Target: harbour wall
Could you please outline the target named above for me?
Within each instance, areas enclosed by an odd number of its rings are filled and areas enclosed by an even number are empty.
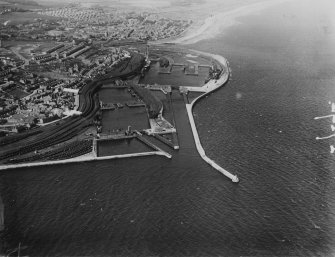
[[[188,115],[192,131],[196,146],[198,152],[202,159],[214,168],[224,175],[230,179],[235,183],[240,182],[237,176],[232,174],[226,170],[221,167],[207,156],[202,146],[195,123],[193,113],[193,108],[197,101],[221,87],[226,84],[229,78],[229,69],[227,60],[221,56],[204,53],[205,52],[193,51],[198,53],[209,57],[214,58],[223,65],[227,70],[222,74],[220,78],[214,82],[213,80],[207,83],[210,85],[205,85],[206,89],[206,93],[203,94],[193,100],[190,104],[186,104],[186,108]]]
[[[163,156],[170,159],[173,157],[168,153],[163,151],[152,151],[150,152],[146,152],[127,154],[117,155],[98,157],[91,155],[92,156],[87,156],[79,157],[71,159],[55,161],[38,162],[34,163],[29,163],[10,165],[1,165],[0,167],[0,171],[1,171],[20,168],[35,167],[41,166],[56,165],[74,163],[76,163],[94,161],[108,160],[115,159],[130,158],[134,157],[151,156],[155,155],[159,156]]]

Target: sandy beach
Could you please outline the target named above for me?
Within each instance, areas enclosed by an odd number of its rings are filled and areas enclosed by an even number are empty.
[[[247,5],[236,7],[230,10],[226,11],[222,10],[222,12],[218,11],[214,14],[212,14],[206,18],[202,21],[198,21],[193,24],[188,30],[183,33],[180,37],[165,41],[169,43],[186,44],[193,44],[199,41],[206,39],[212,38],[223,32],[223,30],[236,24],[238,24],[238,18],[248,15],[257,15],[262,10],[269,7],[285,2],[290,0],[275,0],[273,1],[264,1],[255,3],[251,3]]]

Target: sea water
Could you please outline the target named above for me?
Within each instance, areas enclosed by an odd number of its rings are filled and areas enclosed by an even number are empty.
[[[321,1],[293,1],[264,10],[260,14],[240,18],[238,23],[214,39],[200,42],[190,47],[223,55],[229,60],[233,76],[227,85],[201,101],[195,106],[195,116],[202,142],[207,154],[226,169],[240,177],[240,184],[234,184],[202,161],[195,148],[182,97],[176,94],[173,103],[181,149],[170,160],[160,157],[150,157],[33,168],[3,172],[0,177],[0,190],[5,207],[6,245],[12,249],[20,244],[28,247],[21,253],[33,256],[40,255],[59,256],[63,255],[126,256],[261,256],[332,256],[335,243],[335,155],[330,154],[330,145],[335,143],[331,140],[315,140],[316,136],[331,135],[331,120],[314,120],[314,117],[330,114],[331,108],[328,102],[335,100],[335,31],[333,10]]]

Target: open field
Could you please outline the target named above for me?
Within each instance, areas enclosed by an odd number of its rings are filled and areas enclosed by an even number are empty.
[[[0,23],[4,23],[7,21],[11,21],[7,24],[12,25],[16,25],[26,23],[35,23],[38,21],[34,20],[39,18],[42,19],[55,20],[59,19],[56,17],[52,17],[38,14],[39,13],[33,12],[14,12],[12,13],[11,13],[3,15],[0,16]]]

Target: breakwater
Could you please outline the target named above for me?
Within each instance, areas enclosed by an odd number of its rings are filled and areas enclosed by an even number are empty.
[[[221,87],[228,81],[229,77],[229,69],[227,60],[224,57],[193,50],[195,52],[208,57],[215,58],[222,65],[225,70],[218,80],[212,80],[205,84],[202,88],[205,93],[194,99],[190,104],[186,103],[186,108],[190,123],[197,150],[202,159],[212,166],[214,168],[224,175],[229,178],[235,183],[239,182],[239,178],[235,175],[231,174],[231,173],[224,169],[208,157],[207,156],[201,144],[200,140],[195,123],[193,115],[193,108],[197,101]],[[191,91],[194,88],[187,88]]]
[[[152,156],[154,155],[159,156],[163,156],[169,159],[173,157],[168,153],[164,151],[153,151],[149,152],[145,152],[128,154],[116,155],[109,156],[97,157],[93,155],[86,156],[70,159],[54,161],[39,162],[33,163],[16,164],[12,165],[1,165],[0,167],[0,171],[21,168],[33,167],[44,166],[56,165],[73,163],[88,162],[92,161],[109,160],[116,159],[129,158],[147,156]]]

